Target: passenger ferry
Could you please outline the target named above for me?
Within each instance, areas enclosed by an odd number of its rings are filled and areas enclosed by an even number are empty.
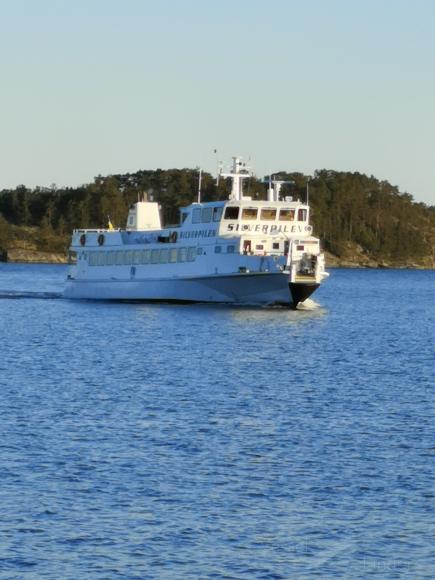
[[[204,203],[198,202],[180,209],[180,224],[162,227],[158,202],[139,201],[130,207],[125,229],[114,229],[110,223],[107,229],[74,229],[70,251],[71,264],[64,293],[66,298],[98,300],[202,302],[239,304],[284,305],[296,307],[313,293],[328,275],[325,271],[324,256],[320,249],[319,240],[312,235],[312,227],[309,223],[309,208],[307,204],[289,197],[280,200],[282,181],[270,180],[267,201],[256,201],[243,195],[243,181],[251,175],[244,163],[235,156],[230,173],[219,173],[233,181],[229,200]]]

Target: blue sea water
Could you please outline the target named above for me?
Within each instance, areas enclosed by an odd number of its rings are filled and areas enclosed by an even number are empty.
[[[64,266],[2,264],[0,276],[0,577],[10,579],[139,579],[435,578],[435,420],[434,385],[435,271],[334,270],[307,309],[299,311],[196,305],[116,304],[66,301],[59,297],[66,271]]]

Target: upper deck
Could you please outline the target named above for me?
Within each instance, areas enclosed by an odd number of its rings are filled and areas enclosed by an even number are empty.
[[[238,236],[248,234],[263,236],[274,236],[281,233],[287,237],[299,237],[312,234],[312,228],[309,224],[309,207],[298,201],[270,201],[245,199],[237,201],[231,200],[226,202],[198,203],[193,204],[181,210],[181,221],[180,228],[184,231],[194,231],[203,229],[204,227],[211,228],[215,231],[214,235],[225,236]]]
[[[256,200],[243,195],[243,180],[249,177],[248,171],[238,158],[234,158],[233,173],[220,175],[232,178],[232,190],[228,200],[202,203],[198,192],[198,201],[180,209],[180,222],[176,225],[162,225],[160,207],[157,202],[139,201],[131,205],[127,219],[126,229],[116,230],[111,228],[104,230],[74,230],[73,245],[98,245],[126,245],[150,243],[175,243],[187,240],[198,240],[222,238],[235,238],[243,246],[251,247],[251,237],[262,249],[272,244],[274,250],[281,250],[281,244],[277,242],[279,237],[284,242],[310,237],[313,229],[309,223],[309,205],[289,197],[280,200],[281,185],[288,182],[270,180],[266,200]]]

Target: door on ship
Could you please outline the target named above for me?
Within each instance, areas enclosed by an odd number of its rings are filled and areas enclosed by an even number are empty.
[[[284,242],[284,255],[287,256],[289,252],[290,243],[288,240]]]

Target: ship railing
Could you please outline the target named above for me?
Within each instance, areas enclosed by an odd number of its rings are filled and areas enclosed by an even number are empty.
[[[82,228],[78,229],[74,229],[72,234],[85,233],[106,233],[110,231],[118,231],[118,232],[122,230],[121,228],[111,228],[113,229],[105,228]]]

